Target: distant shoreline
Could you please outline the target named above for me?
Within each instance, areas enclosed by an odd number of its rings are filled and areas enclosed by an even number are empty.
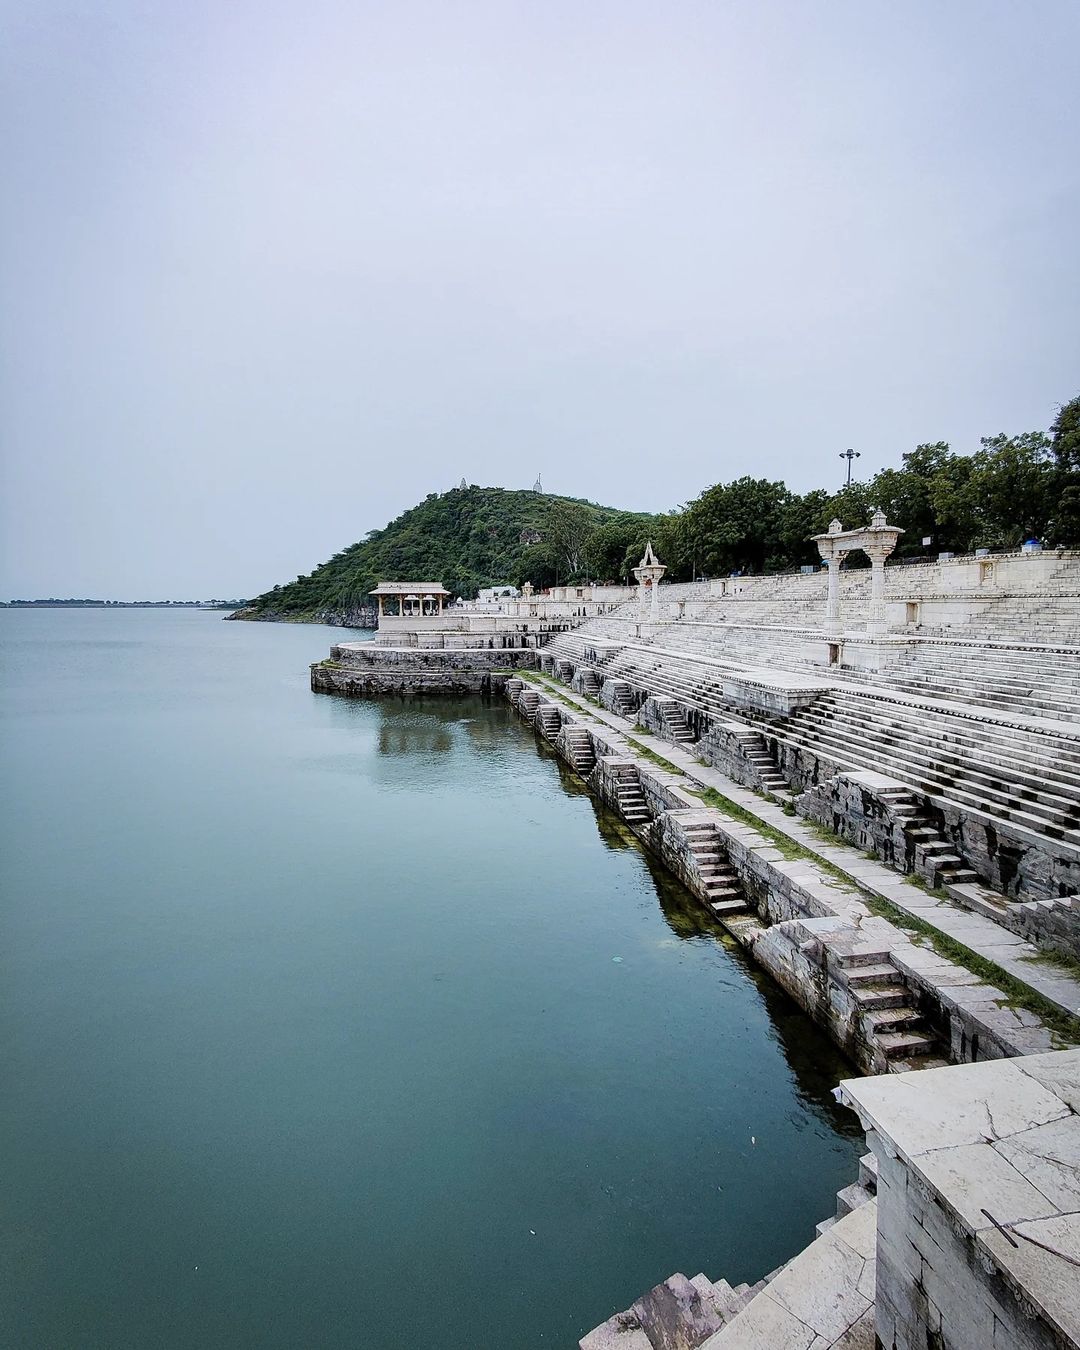
[[[233,600],[227,601],[148,601],[130,602],[110,600],[17,600],[8,602],[0,602],[0,608],[11,609],[108,609],[131,608],[162,608],[175,609],[180,608],[218,610],[233,609],[244,606],[246,602]]]

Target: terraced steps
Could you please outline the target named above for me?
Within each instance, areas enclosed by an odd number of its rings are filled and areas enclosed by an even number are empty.
[[[893,1070],[913,1059],[934,1056],[939,1049],[937,1041],[912,1003],[910,994],[897,970],[888,959],[888,950],[867,948],[839,956],[839,980],[847,985],[860,1011],[864,1033],[869,1041],[881,1049]]]
[[[566,743],[573,770],[585,779],[596,766],[596,756],[592,740],[587,730],[579,725],[572,725],[566,731]]]
[[[849,690],[829,693],[775,725],[775,734],[787,739],[794,737],[810,749],[817,747],[859,757],[859,762],[943,796],[965,792],[983,809],[1045,832],[1080,828],[1080,778],[1071,771],[1076,748],[1053,737],[1012,736],[990,726],[974,729],[937,710],[878,700]],[[1048,759],[1059,755],[1055,767]]]
[[[651,817],[636,767],[631,764],[618,764],[613,772],[616,802],[619,813],[629,825],[644,825],[650,823]]]
[[[745,913],[747,909],[746,899],[736,872],[730,862],[719,833],[714,825],[706,823],[695,823],[683,825],[689,851],[706,894],[706,903],[714,915],[721,917]]]

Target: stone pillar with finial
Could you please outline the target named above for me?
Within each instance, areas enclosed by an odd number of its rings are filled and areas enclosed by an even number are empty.
[[[666,566],[660,563],[655,554],[650,539],[640,564],[632,570],[639,585],[639,619],[644,620],[646,616],[646,595],[649,595],[649,620],[655,623],[659,620],[658,587],[661,579],[666,570]]]

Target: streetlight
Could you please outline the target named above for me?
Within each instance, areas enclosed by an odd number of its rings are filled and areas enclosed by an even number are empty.
[[[848,460],[846,487],[850,488],[851,483],[852,463],[855,458],[861,457],[860,453],[849,447],[845,452],[841,452],[839,457]]]

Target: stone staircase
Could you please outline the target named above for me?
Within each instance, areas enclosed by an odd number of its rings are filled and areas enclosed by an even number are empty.
[[[778,767],[763,736],[758,731],[749,728],[736,733],[736,739],[742,748],[743,755],[747,762],[754,770],[762,787],[765,791],[774,795],[790,796],[787,782]]]
[[[685,710],[678,704],[671,700],[659,700],[658,704],[664,737],[676,743],[690,743],[695,739],[687,720]]]
[[[888,949],[863,948],[857,951],[838,955],[838,981],[847,986],[859,1010],[866,1039],[881,1050],[888,1062],[889,1071],[902,1071],[915,1067],[939,1067],[942,1063],[936,1038],[929,1032],[921,1015],[912,1004],[909,992],[900,975],[889,959]]]
[[[558,709],[548,702],[539,706],[534,719],[536,727],[547,741],[554,742],[558,735],[562,724],[562,718]]]
[[[631,763],[620,763],[614,767],[613,774],[616,804],[620,815],[630,826],[643,826],[649,824],[651,817],[636,766]]]
[[[742,1284],[732,1287],[726,1280],[710,1281],[703,1273],[689,1278],[680,1273],[672,1276],[637,1300],[630,1309],[613,1317],[579,1341],[579,1350],[694,1350],[734,1320],[766,1283],[762,1281],[755,1285]]]
[[[568,754],[573,770],[583,778],[587,778],[596,766],[596,756],[592,740],[588,732],[583,726],[572,724],[567,729],[565,735]]]
[[[887,805],[892,815],[902,823],[905,836],[912,844],[912,858],[913,870],[926,881],[931,888],[943,888],[949,885],[964,884],[977,881],[977,875],[954,852],[952,846],[943,839],[916,794],[908,789],[897,787],[877,790],[877,797]]]
[[[837,1192],[837,1202],[835,1214],[816,1225],[816,1232],[819,1237],[823,1235],[849,1214],[873,1200],[877,1193],[878,1162],[875,1154],[870,1152],[860,1158],[858,1180]]]
[[[863,1210],[868,1217],[862,1224],[861,1246],[867,1261],[872,1258],[877,1217],[875,1203],[877,1186],[877,1163],[873,1153],[860,1158],[858,1180],[836,1194],[836,1214],[817,1225],[817,1238],[802,1252],[755,1284],[732,1285],[722,1278],[714,1282],[702,1273],[689,1279],[677,1273],[638,1299],[628,1311],[616,1314],[579,1341],[579,1350],[694,1350],[715,1344],[719,1350],[816,1350],[835,1346],[837,1350],[866,1350],[873,1345],[873,1279],[864,1277],[865,1262],[854,1258],[852,1247],[836,1238],[849,1235],[851,1215]],[[869,1291],[856,1306],[869,1309],[863,1319],[864,1329],[869,1325],[869,1339],[841,1337],[839,1341],[814,1336],[812,1331],[797,1341],[787,1339],[773,1315],[754,1325],[757,1298],[776,1283],[776,1289],[792,1283],[805,1292],[804,1297],[848,1306],[855,1286]],[[829,1233],[840,1225],[840,1233],[830,1238]]]
[[[600,677],[595,669],[587,667],[579,671],[579,680],[581,692],[587,697],[595,699],[599,698],[602,686]]]
[[[613,681],[611,688],[611,709],[615,714],[633,722],[636,715],[637,707],[630,684],[625,681]]]
[[[706,892],[706,902],[714,915],[721,917],[747,912],[747,904],[736,873],[729,860],[716,827],[707,823],[692,823],[683,826],[689,853]]]
[[[527,685],[519,693],[517,699],[518,710],[530,721],[534,720],[540,703],[539,693]]]
[[[811,705],[768,727],[769,734],[849,767],[870,768],[909,784],[926,796],[943,798],[1040,835],[1080,845],[1080,744],[1061,737],[990,722],[976,721],[933,706],[901,702],[873,693],[843,689],[824,694]]]

